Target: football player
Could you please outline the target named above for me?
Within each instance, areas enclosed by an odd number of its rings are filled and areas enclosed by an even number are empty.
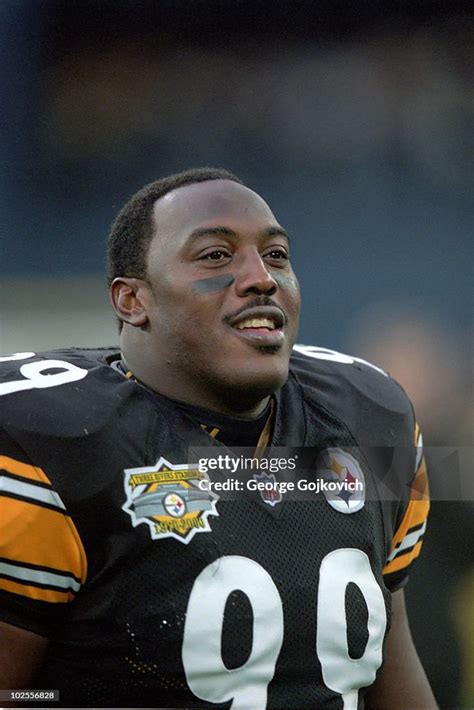
[[[384,709],[437,707],[411,640],[402,593],[410,565],[420,552],[428,508],[421,438],[408,397],[385,372],[363,361],[321,348],[295,346],[300,304],[298,283],[290,265],[289,237],[263,199],[227,171],[203,168],[162,179],[140,190],[119,213],[109,236],[108,261],[111,300],[120,324],[120,347],[18,353],[2,358],[0,385],[0,687],[19,690],[13,697],[21,705],[47,699],[28,691],[59,689],[59,706],[182,707]],[[267,489],[231,499],[213,494],[210,485],[221,474],[209,465],[205,474],[188,455],[192,446],[230,457],[243,447],[262,461],[277,447],[316,452],[319,463],[309,474],[347,487],[338,494],[316,489],[302,500]],[[279,481],[279,471],[247,474],[267,483]]]

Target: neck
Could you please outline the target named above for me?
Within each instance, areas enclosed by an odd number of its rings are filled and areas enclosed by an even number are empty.
[[[127,355],[122,354],[122,360],[125,371],[130,371],[137,381],[157,393],[188,404],[205,408],[225,415],[251,419],[257,418],[264,410],[269,402],[270,396],[267,392],[260,392],[254,387],[247,392],[242,387],[234,388],[224,388],[220,390],[215,386],[204,387],[201,378],[195,377],[192,382],[185,382],[177,378],[168,379],[161,377],[156,367],[147,365],[143,360],[142,356],[134,357],[133,353],[127,352]]]

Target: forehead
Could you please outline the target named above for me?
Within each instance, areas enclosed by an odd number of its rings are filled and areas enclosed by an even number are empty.
[[[227,226],[237,232],[251,230],[257,231],[269,226],[278,224],[271,210],[259,195],[243,185],[229,180],[213,180],[184,186],[171,191],[155,202],[153,213],[156,230],[156,237],[160,240],[169,236],[181,243],[196,229],[208,226]]]

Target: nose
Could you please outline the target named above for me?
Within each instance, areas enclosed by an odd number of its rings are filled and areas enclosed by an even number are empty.
[[[241,262],[235,275],[236,291],[239,296],[245,296],[249,294],[263,294],[271,296],[277,291],[277,283],[261,257],[257,249],[253,249],[246,254],[242,255]]]

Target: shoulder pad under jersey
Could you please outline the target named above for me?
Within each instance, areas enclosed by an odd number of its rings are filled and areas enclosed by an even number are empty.
[[[106,360],[118,351],[112,348],[90,349],[69,348],[38,353],[26,352],[0,357],[0,426],[9,431],[20,430],[27,434],[47,434],[52,436],[73,437],[100,430],[119,408],[124,399],[131,395],[132,385],[110,366]]]
[[[382,369],[362,359],[324,348],[313,346],[295,345],[290,362],[290,371],[302,387],[305,398],[310,403],[313,399],[344,422],[358,440],[373,446],[409,446],[413,444],[414,417],[411,403],[402,387]]]

